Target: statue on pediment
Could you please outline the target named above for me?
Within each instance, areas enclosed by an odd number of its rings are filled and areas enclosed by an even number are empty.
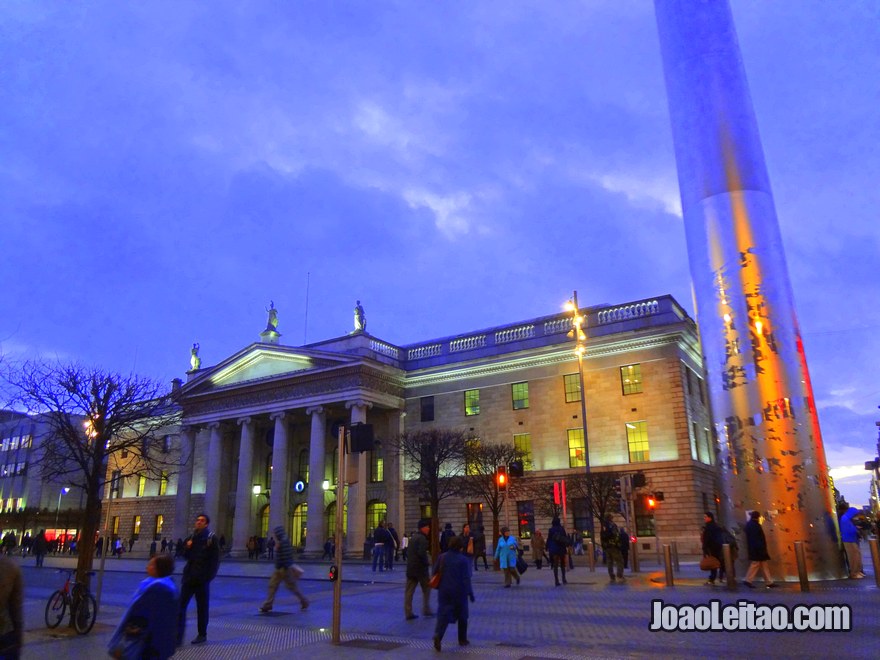
[[[268,316],[266,331],[272,331],[277,332],[278,320],[277,310],[274,306],[274,301],[270,301],[270,307],[266,309]]]
[[[201,364],[201,359],[198,354],[199,353],[200,345],[199,343],[194,343],[191,350],[191,357],[190,361],[191,365],[191,370],[195,371],[199,369]]]
[[[366,318],[364,309],[359,299],[358,301],[357,299],[354,311],[354,332],[366,332]]]

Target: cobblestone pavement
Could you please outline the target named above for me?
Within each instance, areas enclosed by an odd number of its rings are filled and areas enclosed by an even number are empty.
[[[479,571],[473,575],[477,602],[470,607],[469,647],[458,647],[454,625],[447,630],[443,653],[469,657],[517,658],[700,657],[819,657],[842,653],[851,658],[879,658],[880,590],[872,579],[812,584],[810,593],[801,593],[795,583],[775,590],[709,587],[695,565],[684,563],[673,588],[664,587],[663,575],[651,566],[621,584],[610,584],[600,565],[595,573],[582,566],[569,573],[569,585],[554,588],[551,571],[530,568],[519,587],[504,589],[500,573]],[[175,659],[230,659],[303,657],[375,659],[389,657],[423,658],[437,657],[431,643],[435,619],[428,616],[405,622],[402,603],[404,577],[402,567],[391,572],[373,573],[365,563],[346,564],[343,577],[342,645],[331,645],[332,585],[326,578],[326,564],[302,563],[306,573],[301,585],[313,605],[301,612],[294,598],[282,588],[273,613],[258,613],[271,567],[267,562],[224,561],[218,578],[212,586],[211,617],[207,645],[181,647]],[[746,599],[761,604],[850,604],[853,612],[852,632],[650,632],[651,601],[658,598],[674,604],[704,604],[714,597],[725,603]],[[143,571],[144,559],[110,560],[102,608],[95,629],[87,636],[70,635],[66,630],[48,631],[43,621],[43,607],[59,576],[26,566],[26,658],[106,658],[105,645]],[[194,635],[195,602],[189,607],[188,639]],[[46,564],[71,564],[71,559],[49,559]]]

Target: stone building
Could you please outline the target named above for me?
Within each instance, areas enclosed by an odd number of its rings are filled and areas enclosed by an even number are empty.
[[[192,460],[166,484],[163,496],[148,483],[140,494],[129,485],[113,505],[124,524],[136,515],[162,516],[163,526],[173,538],[186,535],[197,512],[209,513],[215,533],[224,535],[234,555],[244,555],[247,539],[281,523],[290,529],[293,542],[315,556],[335,526],[338,428],[363,421],[372,425],[377,443],[374,451],[350,455],[346,550],[359,555],[365,540],[379,520],[388,519],[401,531],[412,531],[425,508],[403,478],[404,467],[388,441],[402,432],[428,428],[467,429],[485,442],[516,444],[530,458],[524,479],[562,479],[584,472],[585,459],[577,360],[570,337],[571,315],[565,313],[400,347],[366,333],[362,308],[353,333],[300,347],[281,344],[276,315],[257,341],[212,367],[192,369],[178,392],[183,424],[169,441]],[[635,495],[635,513],[643,550],[654,549],[654,535],[678,540],[684,552],[697,550],[703,510],[716,508],[717,470],[696,325],[672,297],[581,310],[587,316],[584,370],[590,469],[645,474],[646,486]],[[467,519],[480,523],[481,504],[463,498],[443,501],[440,518],[458,528]],[[549,525],[526,499],[513,501],[523,536]],[[588,531],[582,506],[574,500],[568,506],[567,528]],[[664,497],[654,510],[646,507],[646,495],[662,492]]]

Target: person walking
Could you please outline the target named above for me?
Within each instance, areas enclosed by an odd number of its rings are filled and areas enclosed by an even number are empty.
[[[448,543],[455,535],[453,528],[451,523],[446,523],[443,531],[440,536],[439,543],[440,552],[445,552],[448,548]]]
[[[438,651],[442,651],[441,642],[449,624],[458,621],[458,644],[464,646],[470,644],[467,635],[469,612],[468,601],[475,602],[471,579],[471,561],[462,554],[462,536],[450,538],[447,552],[441,554],[433,568],[434,573],[440,573],[440,583],[438,589],[438,605],[437,620],[433,640],[434,648]]]
[[[278,587],[282,581],[299,600],[303,611],[309,606],[309,600],[299,591],[298,582],[304,571],[294,564],[294,552],[292,544],[283,527],[279,525],[273,529],[273,539],[277,541],[275,545],[275,569],[270,578],[266,600],[261,605],[260,612],[271,612]]]
[[[457,537],[460,539],[462,545],[460,551],[463,557],[467,560],[469,564],[474,561],[474,550],[475,546],[474,539],[474,535],[468,522],[463,525],[461,536]]]
[[[715,521],[714,513],[706,511],[704,518],[705,523],[702,533],[702,550],[704,557],[713,557],[718,561],[719,566],[723,566],[722,561],[722,555],[723,535],[721,527]],[[719,568],[713,568],[709,570],[709,575],[706,585],[714,585],[715,581],[718,576]]]
[[[854,523],[853,518],[860,513],[855,507],[851,507],[847,504],[843,504],[838,510],[840,534],[846,555],[850,579],[861,579],[865,577],[863,570],[863,564],[859,546],[860,536],[859,531]]]
[[[3,556],[0,560],[0,658],[19,659],[23,642],[23,579],[21,570],[17,562]]]
[[[537,570],[541,570],[543,561],[544,554],[546,547],[546,542],[540,530],[536,530],[533,538],[532,539],[531,546],[532,554]]]
[[[179,598],[178,590],[171,576],[174,571],[174,559],[165,553],[153,557],[148,561],[146,569],[148,577],[140,583],[108,644],[108,652],[112,658],[146,658],[164,660],[174,655],[176,648],[176,624],[178,616]]]
[[[390,541],[385,548],[385,562],[387,571],[393,570],[393,566],[398,552],[400,540],[392,522],[386,522],[386,530],[388,533]]]
[[[754,588],[754,580],[759,570],[763,573],[766,588],[773,588],[777,586],[773,581],[767,563],[770,559],[767,549],[766,537],[760,522],[760,511],[751,511],[750,518],[744,528],[746,538],[748,557],[750,564],[744,582],[747,587]]]
[[[508,527],[505,526],[501,528],[501,534],[496,545],[494,556],[499,562],[499,565],[505,576],[504,588],[511,588],[513,578],[519,586],[520,582],[520,576],[516,566],[518,555],[518,545],[515,537],[510,536]]]
[[[267,547],[268,559],[273,560],[275,556],[276,541],[274,536],[268,539],[266,546]]]
[[[626,580],[623,574],[624,567],[623,556],[621,550],[621,534],[619,529],[613,521],[613,514],[607,513],[601,529],[600,539],[607,564],[610,582],[614,583],[618,580],[622,581]]]
[[[418,524],[418,531],[412,534],[408,548],[404,602],[405,619],[410,620],[417,619],[419,615],[413,614],[412,602],[416,587],[421,587],[423,600],[422,614],[430,617],[433,613],[430,608],[430,599],[429,570],[431,566],[428,551],[429,545],[430,519],[421,519]]]
[[[44,558],[48,551],[49,545],[45,535],[45,530],[41,529],[35,538],[32,545],[32,550],[36,560],[36,567],[43,567]]]
[[[623,561],[623,565],[624,569],[628,569],[629,565],[628,561],[631,542],[630,533],[624,528],[620,528],[620,548]]]
[[[407,560],[407,551],[409,543],[409,535],[403,534],[401,539],[400,546],[401,557],[404,562],[408,561]]]
[[[178,645],[182,644],[185,631],[187,606],[194,595],[196,600],[198,634],[190,643],[201,644],[207,642],[207,629],[209,618],[209,607],[210,583],[216,576],[219,566],[219,545],[214,534],[209,528],[210,518],[205,514],[201,514],[196,518],[194,531],[183,543],[183,554],[186,560],[181,581],[181,590],[178,625]]]
[[[385,552],[386,545],[391,542],[391,538],[385,526],[384,521],[380,521],[374,531],[373,536],[374,543],[372,553],[372,572],[376,572],[378,564],[379,573],[384,571],[386,561]]]
[[[554,517],[551,522],[551,526],[547,536],[547,551],[549,555],[551,567],[555,578],[555,585],[567,584],[566,573],[566,567],[569,538],[558,517]],[[560,567],[562,574],[562,581],[560,584],[559,575],[559,571]]]
[[[483,559],[483,568],[488,571],[489,569],[489,564],[486,560],[486,530],[481,524],[474,535],[474,570],[477,571],[477,561],[481,556]]]

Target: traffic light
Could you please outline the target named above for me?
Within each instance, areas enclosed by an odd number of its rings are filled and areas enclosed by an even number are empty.
[[[646,500],[647,505],[648,509],[652,510],[656,508],[656,500],[654,496],[648,496]]]
[[[641,488],[646,486],[646,478],[645,473],[639,472],[632,475],[632,484],[633,488]]]
[[[613,483],[613,488],[614,496],[619,499],[621,496],[621,490],[622,486],[620,478],[616,478]]]
[[[496,469],[496,481],[497,487],[499,491],[506,491],[508,482],[508,470],[507,466],[498,466]]]
[[[330,581],[336,581],[338,578],[337,573],[337,569],[336,565],[332,565],[329,570],[328,577]]]

